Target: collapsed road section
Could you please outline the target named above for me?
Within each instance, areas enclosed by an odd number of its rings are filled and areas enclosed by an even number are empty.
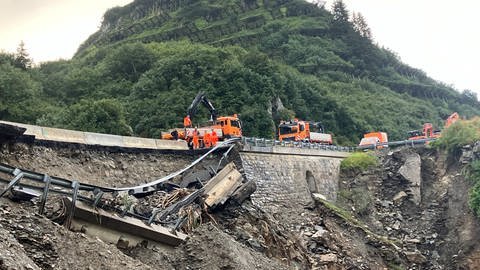
[[[120,247],[133,247],[139,245],[154,247],[176,246],[184,241],[187,233],[191,231],[194,225],[199,223],[203,216],[209,216],[208,212],[222,205],[231,198],[239,202],[245,199],[255,190],[255,186],[244,177],[241,169],[230,156],[235,146],[236,139],[230,139],[219,144],[184,167],[163,177],[139,185],[119,187],[108,187],[61,177],[51,176],[46,173],[0,163],[0,182],[4,183],[0,190],[0,197],[7,196],[14,200],[35,200],[39,215],[45,215],[71,229],[100,237],[104,241],[113,243]]]

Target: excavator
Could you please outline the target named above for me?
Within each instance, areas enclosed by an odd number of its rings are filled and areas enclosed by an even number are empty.
[[[189,144],[192,140],[194,130],[197,130],[201,145],[202,145],[203,137],[206,133],[210,133],[212,129],[214,130],[217,135],[219,140],[222,140],[234,137],[242,137],[242,130],[241,123],[236,113],[231,116],[217,116],[217,112],[211,101],[209,100],[204,92],[199,92],[196,96],[187,110],[184,120],[184,128],[179,128],[172,130],[168,133],[162,134],[162,139],[174,140],[179,139],[186,140]],[[199,104],[203,104],[210,112],[210,121],[205,125],[197,126],[195,129],[192,124],[191,119],[197,114]]]
[[[331,134],[325,133],[323,125],[319,122],[313,122],[303,121],[298,119],[294,119],[289,121],[281,121],[278,128],[278,137],[280,141],[306,141],[311,142],[331,145],[333,142]]]
[[[416,130],[410,131],[408,132],[409,136],[408,140],[416,140],[434,138],[438,138],[442,135],[440,130],[436,130],[434,129],[432,124],[430,123],[425,123],[423,126],[423,130]],[[445,120],[444,129],[447,128],[455,122],[460,119],[459,113],[455,112],[452,114]]]

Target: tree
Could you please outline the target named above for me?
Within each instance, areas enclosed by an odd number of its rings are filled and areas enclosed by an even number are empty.
[[[313,0],[312,3],[318,7],[325,7],[323,6],[327,3],[326,2],[325,0]]]
[[[332,10],[333,19],[332,22],[331,31],[334,37],[341,38],[345,38],[347,34],[351,33],[351,26],[349,20],[349,12],[346,7],[342,0],[337,0],[333,3]]]
[[[38,88],[38,84],[32,80],[29,74],[18,69],[8,63],[4,64],[0,63],[0,119],[10,121],[30,121],[32,120],[30,116],[27,112],[28,108],[24,107],[26,102],[35,100],[34,94]]]
[[[14,66],[23,70],[31,69],[33,61],[30,57],[29,59],[29,55],[25,47],[25,45],[23,41],[21,41],[14,56],[15,57],[14,62]]]
[[[125,111],[122,105],[119,101],[112,99],[103,99],[95,101],[87,100],[82,100],[78,103],[73,105],[63,114],[63,118],[59,120],[63,123],[64,127],[77,130],[81,130],[93,132],[106,133],[122,135],[132,135],[132,130],[126,121]]]
[[[337,0],[333,3],[332,10],[333,20],[337,22],[348,23],[349,19],[349,13],[346,6],[343,2],[342,0]]]
[[[365,18],[363,17],[361,13],[359,13],[353,12],[352,18],[353,26],[354,30],[358,33],[363,37],[369,39],[370,41],[372,37],[370,28],[366,22]]]
[[[475,106],[479,106],[480,104],[478,100],[477,94],[470,90],[466,89],[461,93],[460,97],[460,101],[461,103],[470,105]]]
[[[3,64],[9,64],[13,66],[14,66],[15,62],[15,55],[11,53],[3,52],[5,51],[0,51],[0,65]]]

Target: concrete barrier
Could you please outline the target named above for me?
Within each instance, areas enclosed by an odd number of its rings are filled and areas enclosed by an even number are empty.
[[[34,136],[36,140],[43,140],[64,142],[85,144],[92,145],[115,146],[121,147],[150,149],[173,150],[188,150],[187,142],[183,141],[162,140],[146,138],[123,136],[98,133],[86,132],[38,126],[5,121],[0,121],[2,123],[26,128],[27,129],[24,134]]]
[[[46,140],[45,139],[43,135],[43,131],[42,127],[38,126],[31,125],[18,123],[6,121],[0,121],[0,123],[12,125],[21,127],[26,128],[25,135],[36,136],[34,137],[42,140]]]
[[[84,132],[79,131],[67,130],[63,129],[53,128],[42,127],[43,138],[41,139],[44,140],[56,141],[65,142],[78,143],[85,144],[85,136]],[[40,139],[38,138],[36,137],[36,139]]]
[[[188,146],[186,142],[187,141],[180,141],[182,140],[177,141],[171,140],[161,140],[157,139],[155,140],[156,144],[156,149],[165,149],[184,150],[188,150]]]
[[[153,149],[157,149],[155,139],[142,138],[138,137],[132,137],[124,136],[123,139],[123,143],[124,147],[137,148]]]
[[[115,146],[124,147],[123,141],[123,137],[118,135],[103,134],[97,133],[84,132],[85,136],[85,144],[96,145],[111,146]]]

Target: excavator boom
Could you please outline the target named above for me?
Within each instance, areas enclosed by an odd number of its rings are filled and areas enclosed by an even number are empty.
[[[187,114],[191,119],[197,113],[198,109],[198,105],[201,103],[208,109],[211,115],[211,117],[210,121],[216,121],[217,117],[217,113],[216,110],[213,105],[210,101],[206,96],[204,92],[199,92],[190,105],[187,110]]]

